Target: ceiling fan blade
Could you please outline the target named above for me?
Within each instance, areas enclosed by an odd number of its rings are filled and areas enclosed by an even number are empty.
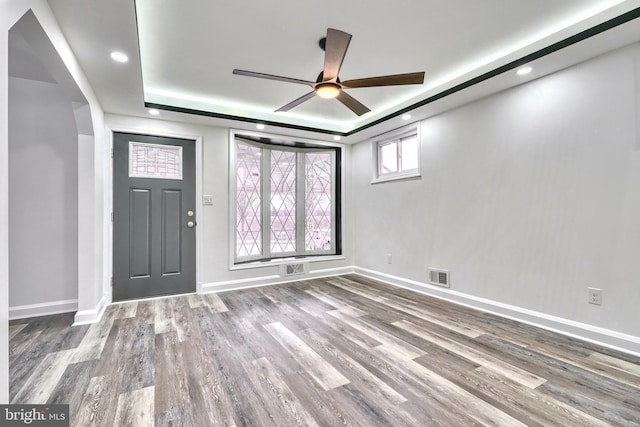
[[[336,81],[350,42],[352,36],[349,34],[336,29],[328,28],[325,46],[325,57],[323,75],[323,81]]]
[[[341,82],[342,86],[346,88],[362,88],[366,87],[389,86],[400,85],[423,84],[425,72],[417,72],[415,73],[409,73],[393,75],[373,77],[369,78],[357,79]]]
[[[346,106],[352,111],[359,116],[361,116],[366,113],[370,111],[367,107],[345,92],[341,90],[340,92],[336,99],[337,99]]]
[[[297,99],[276,110],[276,112],[285,112],[308,100],[312,98],[316,95],[316,91],[311,91],[313,92],[308,93]]]
[[[297,79],[280,76],[268,74],[249,71],[244,70],[234,69],[232,73],[236,75],[240,75],[245,76],[273,80],[287,82],[291,83],[302,84],[313,87],[316,84],[313,82]]]

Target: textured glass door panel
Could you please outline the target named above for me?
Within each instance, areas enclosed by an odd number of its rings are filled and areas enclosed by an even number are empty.
[[[178,146],[165,145],[144,143],[140,142],[129,142],[129,177],[134,178],[182,179],[182,147]]]
[[[247,144],[237,143],[236,149],[236,254],[238,258],[262,255],[261,184],[261,149]]]
[[[296,153],[288,151],[279,151],[271,150],[271,164],[270,179],[271,196],[270,200],[271,214],[270,226],[271,232],[270,244],[271,254],[277,254],[297,251],[296,250]]]
[[[134,188],[130,190],[130,207],[131,229],[129,246],[130,260],[129,264],[130,268],[130,278],[134,278],[149,277],[151,273],[150,269],[151,263],[151,244],[150,240],[151,218],[151,205],[150,207],[151,195],[149,189],[136,189]]]
[[[332,153],[305,153],[305,250],[310,251],[327,251],[332,249],[332,184]]]

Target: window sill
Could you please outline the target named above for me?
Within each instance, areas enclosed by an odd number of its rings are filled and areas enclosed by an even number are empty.
[[[377,184],[394,181],[407,180],[414,180],[421,179],[421,172],[410,172],[412,173],[396,174],[389,176],[378,177],[371,180],[369,184]]]
[[[244,270],[277,266],[294,263],[309,263],[333,261],[344,260],[347,258],[343,255],[329,255],[325,256],[299,257],[283,258],[274,260],[250,262],[245,264],[231,265],[229,269],[231,271],[240,270]]]

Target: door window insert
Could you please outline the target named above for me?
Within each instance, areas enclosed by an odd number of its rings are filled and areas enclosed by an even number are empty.
[[[154,144],[129,141],[129,177],[134,178],[146,178],[175,179],[182,180],[182,147],[166,145]]]

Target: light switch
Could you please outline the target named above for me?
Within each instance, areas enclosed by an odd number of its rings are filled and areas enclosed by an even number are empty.
[[[203,195],[203,199],[202,201],[203,205],[213,205],[213,196],[211,195]]]

